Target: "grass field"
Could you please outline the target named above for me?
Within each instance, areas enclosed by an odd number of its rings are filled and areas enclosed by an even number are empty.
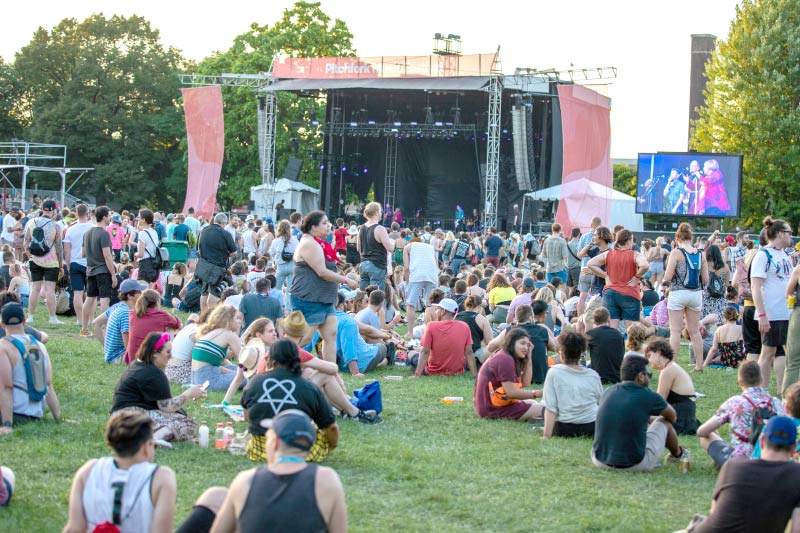
[[[385,422],[378,426],[365,426],[352,421],[340,421],[341,441],[325,463],[338,471],[346,491],[350,530],[362,531],[670,531],[684,527],[695,512],[707,512],[717,473],[695,437],[682,437],[681,442],[694,454],[689,474],[681,474],[671,465],[649,475],[599,471],[590,464],[591,440],[541,439],[541,432],[526,423],[480,420],[474,415],[471,403],[473,380],[467,377],[390,381],[381,378],[388,374],[409,376],[410,368],[391,367],[368,377],[382,380]],[[116,382],[124,368],[104,365],[101,348],[95,339],[79,339],[73,318],[66,326],[44,327],[52,335],[48,344],[64,421],[29,424],[0,439],[0,462],[14,469],[18,481],[11,508],[0,510],[0,532],[58,532],[66,522],[69,485],[75,470],[87,459],[109,454],[102,437]],[[157,450],[156,461],[176,470],[178,485],[176,524],[181,522],[204,489],[212,485],[228,485],[236,473],[253,465],[246,458],[181,442],[172,450]],[[698,400],[698,417],[705,421],[723,400],[737,392],[736,373],[711,369],[695,377],[696,390],[709,396]],[[220,412],[206,410],[198,403],[188,403],[186,410],[197,419],[214,423],[228,420]],[[464,396],[463,404],[444,404],[439,401],[442,396]],[[359,387],[365,381],[344,377],[349,387]],[[39,326],[47,320],[43,309],[36,314]],[[218,404],[223,393],[211,393],[209,400]],[[684,365],[689,362],[685,348],[680,356]],[[240,423],[236,431],[244,431],[246,423]]]

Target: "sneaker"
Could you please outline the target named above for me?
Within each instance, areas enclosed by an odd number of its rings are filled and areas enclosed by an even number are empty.
[[[79,335],[81,337],[90,337],[91,335],[88,329],[84,328],[81,328]]]
[[[359,410],[358,414],[354,417],[358,422],[371,425],[376,424],[380,424],[384,420],[373,411],[367,411]]]
[[[29,314],[26,317],[26,323],[29,324],[33,323],[34,319],[33,315]]]
[[[49,320],[49,324],[54,325],[63,325],[64,323],[54,316],[51,316]]]
[[[689,460],[691,459],[691,455],[689,451],[685,448],[681,446],[681,452],[679,456],[675,458],[669,451],[666,455],[666,463],[676,464],[681,462],[680,461],[684,459]]]
[[[173,445],[169,442],[161,439],[153,439],[154,443],[157,447],[168,449],[172,449]]]

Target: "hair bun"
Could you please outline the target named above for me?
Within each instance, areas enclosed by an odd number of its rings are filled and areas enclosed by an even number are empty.
[[[775,222],[775,218],[774,220],[772,216],[767,216],[763,219],[763,223],[764,227],[768,227],[772,226]]]

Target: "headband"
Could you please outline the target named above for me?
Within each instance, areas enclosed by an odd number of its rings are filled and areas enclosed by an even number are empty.
[[[154,348],[154,352],[156,352],[160,351],[167,342],[171,340],[171,338],[170,334],[165,332],[166,333],[162,333],[159,339]]]

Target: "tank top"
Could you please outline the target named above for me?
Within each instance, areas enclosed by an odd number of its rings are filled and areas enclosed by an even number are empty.
[[[338,297],[338,284],[321,279],[311,267],[304,261],[295,261],[294,272],[294,276],[290,291],[293,297],[305,301],[336,305]],[[336,272],[335,262],[331,261],[326,261],[326,269]]]
[[[305,468],[293,474],[275,474],[266,467],[259,468],[255,473],[244,505],[238,519],[240,533],[259,533],[265,530],[265,525],[269,525],[268,530],[276,531],[327,532],[328,527],[318,507],[315,495],[315,487],[317,464],[308,464]]]
[[[124,533],[135,533],[150,531],[154,506],[151,497],[151,481],[158,467],[156,464],[147,462],[138,463],[125,470],[118,468],[113,457],[104,457],[97,460],[87,479],[82,496],[82,502],[87,522],[87,531],[91,531],[98,525],[105,522],[113,523]]]
[[[361,228],[359,238],[361,246],[361,261],[371,261],[378,268],[387,269],[387,252],[383,245],[375,238],[374,234],[379,224]]]
[[[628,283],[635,275],[638,269],[635,260],[635,251],[631,249],[620,250],[618,249],[610,249],[606,256],[606,271],[610,279],[609,283],[606,284],[606,289],[611,289],[618,293],[641,300],[641,292],[638,286],[629,287]]]
[[[455,252],[454,259],[467,259],[470,243],[464,240],[459,240],[457,243]]]
[[[476,320],[477,312],[471,311],[463,311],[465,312],[460,312],[456,315],[455,320],[461,321],[467,324],[470,329],[472,340],[472,348],[474,352],[479,349],[481,345],[481,341],[483,340],[483,331],[477,323]]]
[[[41,419],[44,415],[44,401],[31,401],[28,392],[28,387],[25,366],[20,356],[16,365],[12,370],[12,382],[13,390],[12,395],[13,413]],[[26,344],[31,342],[28,336],[15,334],[10,336],[19,340]],[[10,342],[10,337],[6,342]],[[47,363],[45,363],[45,368],[47,367]]]
[[[356,243],[352,242],[346,242],[346,259],[347,263],[354,265],[359,264],[361,259],[359,252],[358,252]]]
[[[227,348],[224,348],[210,340],[198,340],[195,344],[192,353],[192,360],[205,363],[214,366],[220,366],[227,355]]]

